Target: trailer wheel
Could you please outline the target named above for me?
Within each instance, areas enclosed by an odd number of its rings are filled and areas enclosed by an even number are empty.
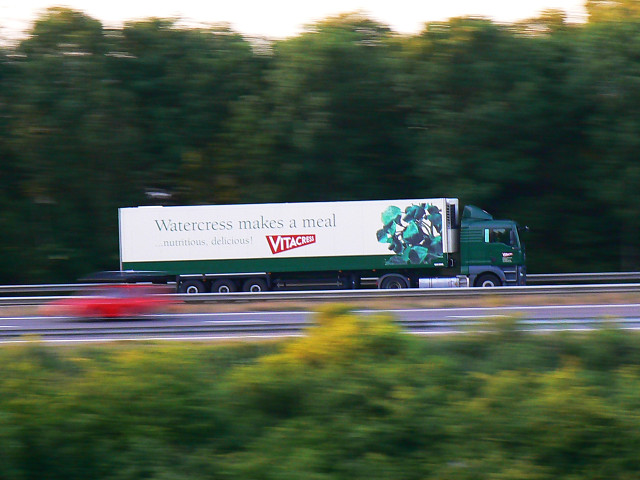
[[[228,293],[235,292],[237,289],[236,285],[233,281],[226,279],[221,279],[216,281],[212,284],[211,293]]]
[[[384,278],[381,283],[380,286],[381,289],[403,289],[409,287],[408,280],[407,278],[401,275],[397,275],[393,274],[394,275],[389,275]]]
[[[195,294],[201,293],[205,293],[206,289],[204,283],[199,280],[188,280],[181,282],[179,289],[180,293]]]
[[[268,290],[268,286],[266,281],[261,278],[250,278],[244,282],[243,287],[243,291],[248,292],[263,292]]]
[[[491,288],[494,287],[502,286],[502,282],[496,275],[489,273],[480,275],[476,280],[475,285],[477,287]]]

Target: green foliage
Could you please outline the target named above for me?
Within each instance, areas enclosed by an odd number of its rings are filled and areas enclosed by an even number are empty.
[[[21,249],[21,268],[2,268],[2,278],[17,283],[72,280],[92,270],[113,269],[118,265],[117,207],[153,203],[146,193],[156,191],[171,191],[175,201],[215,202],[211,182],[203,181],[212,172],[224,172],[214,161],[212,146],[219,142],[233,102],[253,89],[258,63],[248,42],[228,29],[193,30],[179,28],[172,21],[152,20],[126,25],[122,30],[106,31],[98,21],[70,9],[52,8],[35,23],[30,37],[18,45],[11,62],[5,62],[6,76],[0,67],[0,95],[10,111],[6,125],[0,123],[9,141],[1,163],[10,175],[1,180],[9,185],[3,189],[0,211],[8,211],[0,220],[5,232],[0,249],[5,257]],[[181,197],[188,188],[191,199]],[[191,158],[202,159],[196,166]]]
[[[393,42],[389,29],[359,14],[349,14],[310,25],[301,36],[275,43],[271,64],[265,75],[263,90],[242,101],[243,123],[235,124],[232,136],[237,146],[234,158],[243,168],[243,182],[255,185],[258,198],[287,201],[308,200],[378,198],[393,193],[396,185],[409,180],[409,170],[402,92],[395,88],[398,46]]]
[[[534,336],[514,333],[509,323],[497,324],[487,332],[449,338],[423,338],[406,335],[387,317],[357,315],[340,305],[322,308],[304,337],[277,343],[207,345],[118,345],[58,349],[35,344],[0,349],[1,374],[0,381],[0,477],[9,480],[29,478],[74,479],[202,478],[241,479],[315,478],[320,479],[382,478],[431,479],[632,479],[640,469],[637,453],[639,434],[640,336],[614,330],[585,335]]]
[[[585,5],[589,16],[589,23],[612,22],[620,22],[637,21],[640,17],[640,2],[637,0],[587,0]]]
[[[463,18],[428,24],[419,35],[403,36],[358,12],[311,23],[301,35],[273,42],[245,38],[227,27],[185,28],[168,19],[145,19],[111,30],[82,12],[60,7],[46,10],[19,44],[0,48],[0,256],[0,283],[29,283],[73,280],[93,270],[114,269],[118,264],[117,207],[157,203],[150,193],[167,192],[170,204],[234,203],[459,196],[463,204],[476,204],[500,217],[515,219],[531,227],[527,251],[530,272],[640,269],[640,245],[636,240],[640,222],[640,171],[637,160],[638,140],[640,25],[637,0],[588,1],[589,23],[572,25],[556,10],[514,25],[499,25],[485,19]],[[377,240],[390,245],[393,264],[424,263],[438,255],[437,238],[420,225],[425,222],[441,229],[439,214],[424,214],[417,205],[407,212],[386,211]]]

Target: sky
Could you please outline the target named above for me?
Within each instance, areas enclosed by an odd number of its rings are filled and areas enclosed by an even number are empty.
[[[355,0],[175,0],[88,0],[0,0],[0,36],[16,37],[28,30],[33,21],[47,8],[53,6],[64,6],[79,10],[110,27],[120,27],[124,22],[152,17],[179,18],[190,24],[204,24],[226,22],[236,31],[250,36],[266,36],[275,39],[298,35],[306,25],[340,13],[359,11],[403,34],[418,33],[425,22],[446,20],[455,16],[481,15],[499,22],[511,22],[536,16],[545,9],[560,9],[566,11],[570,21],[583,21],[585,17],[584,6],[585,0]]]

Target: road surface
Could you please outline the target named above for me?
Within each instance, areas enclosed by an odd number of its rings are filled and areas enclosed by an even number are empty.
[[[64,317],[22,316],[16,317],[0,316],[0,345],[33,341],[60,343],[83,343],[128,340],[171,340],[210,341],[230,339],[242,340],[276,338],[304,335],[304,329],[313,324],[313,313],[305,311],[270,311],[264,312],[216,313],[170,313],[131,320],[81,320]],[[384,310],[395,318],[410,333],[426,335],[459,334],[491,328],[491,321],[513,318],[521,329],[534,332],[545,332],[566,330],[585,331],[600,328],[604,326],[640,331],[640,304],[615,305],[528,306],[425,308]],[[356,310],[365,316],[382,310]]]

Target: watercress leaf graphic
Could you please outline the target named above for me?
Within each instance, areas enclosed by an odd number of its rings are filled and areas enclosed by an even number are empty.
[[[405,242],[410,245],[419,245],[423,241],[425,236],[424,234],[415,222],[411,222],[407,227],[402,234],[402,237]]]
[[[387,265],[405,265],[409,262],[401,256],[397,255],[389,258],[385,263]]]
[[[442,236],[438,236],[433,238],[431,244],[428,249],[429,251],[430,252],[437,255],[441,255],[443,253],[442,242]]]
[[[395,235],[397,226],[394,222],[391,223],[384,226],[384,229],[387,234],[387,235],[391,236]]]
[[[415,235],[419,232],[419,228],[415,222],[411,222],[406,228],[403,233],[404,238],[410,237]]]
[[[380,243],[390,243],[392,238],[396,233],[396,224],[392,222],[392,223],[386,225],[381,229],[376,232],[377,238]]]
[[[399,224],[402,213],[401,208],[394,206],[390,206],[381,214],[382,223],[386,226],[394,223]]]
[[[440,233],[442,229],[442,215],[439,213],[433,213],[435,214],[430,214],[426,217],[432,224],[436,229]]]
[[[376,234],[377,238],[380,243],[390,243],[391,241],[391,237],[388,233],[386,229],[379,229]]]
[[[396,254],[399,254],[403,252],[404,248],[404,244],[396,237],[392,237],[391,244],[389,248],[389,249],[393,250]]]
[[[416,247],[412,247],[410,252],[409,259],[411,264],[424,264],[429,252],[426,248],[419,246]]]
[[[431,214],[435,214],[440,213],[440,209],[437,206],[429,205],[427,208],[428,213]]]
[[[406,208],[404,220],[405,222],[418,221],[425,215],[425,203],[420,205],[413,205]]]

